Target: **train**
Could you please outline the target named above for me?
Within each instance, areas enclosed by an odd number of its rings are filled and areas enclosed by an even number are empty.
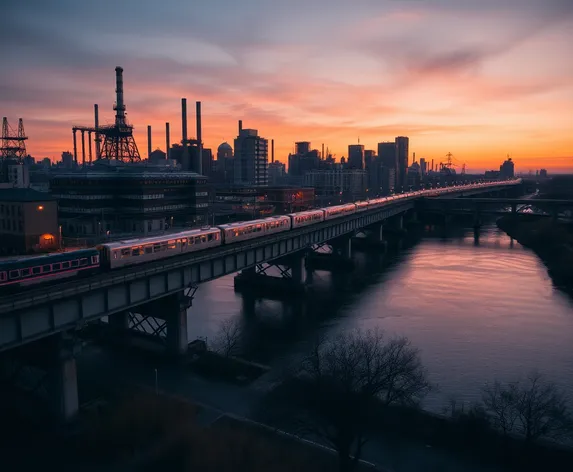
[[[260,219],[226,224],[200,229],[192,229],[180,232],[150,237],[111,242],[91,248],[37,256],[9,259],[0,261],[0,291],[4,292],[16,290],[25,287],[71,277],[77,277],[163,259],[183,254],[201,251],[288,231],[376,208],[397,200],[404,200],[421,196],[437,196],[451,189],[442,189],[422,190],[367,200]],[[467,186],[473,188],[488,185],[481,183]]]

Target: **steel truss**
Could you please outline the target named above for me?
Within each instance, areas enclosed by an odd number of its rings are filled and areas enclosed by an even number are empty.
[[[334,249],[332,245],[330,243],[326,242],[324,243],[320,243],[312,245],[311,248],[313,252],[325,254],[332,254],[334,253]]]
[[[293,278],[292,273],[292,268],[286,264],[268,263],[261,263],[256,265],[256,273],[262,275],[270,276],[272,277],[273,275],[266,272],[273,269],[277,269],[280,275],[280,278],[291,279]]]

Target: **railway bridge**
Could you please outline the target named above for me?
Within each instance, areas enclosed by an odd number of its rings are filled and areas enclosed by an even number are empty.
[[[73,333],[92,322],[107,317],[109,329],[122,341],[129,330],[137,329],[146,320],[153,319],[154,331],[162,340],[168,352],[178,356],[188,349],[187,313],[199,284],[230,274],[241,272],[241,278],[260,281],[268,265],[276,265],[288,288],[299,286],[303,283],[303,260],[306,254],[326,244],[332,246],[334,256],[343,260],[350,260],[352,237],[359,231],[366,233],[373,243],[382,243],[384,228],[401,229],[405,217],[414,216],[417,203],[423,196],[416,198],[390,201],[383,206],[261,238],[182,255],[59,283],[45,287],[40,286],[17,294],[0,298],[0,351],[4,351],[2,366],[4,375],[17,380],[21,367],[33,365],[46,374],[37,381],[50,386],[48,397],[54,413],[63,418],[71,418],[78,410],[75,358],[77,347]],[[480,188],[453,187],[447,191],[449,195],[466,197],[501,192],[520,186],[520,181],[494,183]]]

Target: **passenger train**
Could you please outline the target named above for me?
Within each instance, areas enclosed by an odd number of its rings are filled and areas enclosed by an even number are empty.
[[[376,208],[397,200],[405,200],[421,196],[437,196],[452,190],[446,188],[417,191],[334,206],[256,220],[221,225],[204,229],[196,229],[153,237],[142,238],[106,243],[93,248],[46,255],[0,261],[0,290],[5,291],[59,279],[135,265],[187,253],[201,251],[220,246],[240,242],[315,224]],[[492,184],[483,183],[468,185],[468,189],[486,186]]]

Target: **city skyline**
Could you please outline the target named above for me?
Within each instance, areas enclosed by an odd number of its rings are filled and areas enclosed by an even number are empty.
[[[362,1],[359,5],[341,1],[294,1],[285,6],[247,0],[239,6],[219,0],[192,7],[181,1],[167,0],[142,12],[130,0],[114,6],[115,16],[86,24],[85,18],[101,16],[108,1],[91,6],[65,0],[54,6],[39,2],[9,6],[0,33],[5,41],[18,36],[6,53],[9,66],[0,71],[2,113],[13,124],[24,117],[30,154],[59,160],[61,152],[72,148],[71,125],[90,125],[93,121],[93,103],[99,103],[101,123],[113,122],[114,66],[125,68],[125,97],[129,121],[135,126],[135,137],[142,157],[146,157],[146,125],[153,125],[153,148],[164,148],[164,122],[171,122],[171,143],[179,142],[181,132],[179,102],[182,97],[203,102],[203,133],[205,146],[215,150],[222,141],[233,142],[238,119],[267,139],[274,139],[276,159],[285,162],[296,141],[309,141],[319,150],[323,142],[339,158],[347,155],[348,145],[359,142],[367,149],[376,149],[377,143],[403,135],[411,138],[410,155],[441,161],[449,151],[472,172],[496,168],[510,153],[520,171],[544,168],[556,173],[573,170],[573,125],[573,61],[567,61],[567,43],[573,41],[573,9],[566,0],[481,2],[434,0],[410,2]],[[251,26],[254,11],[261,20],[256,29]]]

